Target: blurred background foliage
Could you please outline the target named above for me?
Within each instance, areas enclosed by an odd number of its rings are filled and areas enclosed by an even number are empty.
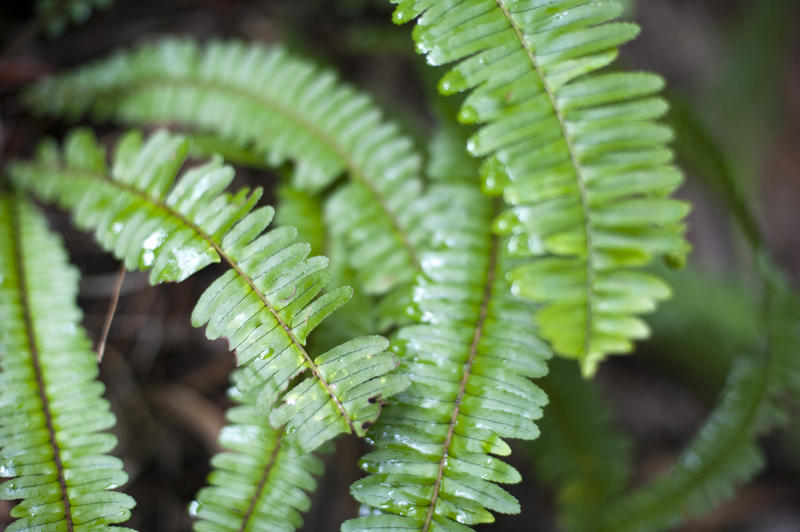
[[[576,401],[596,405],[597,419],[581,419],[584,424],[613,432],[603,462],[573,465],[591,469],[587,478],[603,479],[597,486],[559,486],[561,472],[542,460],[537,448],[563,445],[547,427],[572,415],[567,409],[542,421],[543,439],[512,455],[512,464],[531,475],[510,490],[522,502],[522,516],[500,516],[494,530],[556,530],[555,500],[617,492],[630,482],[638,486],[667,469],[713,406],[734,357],[755,348],[761,336],[756,278],[746,243],[752,232],[762,231],[774,256],[797,287],[800,269],[800,1],[787,0],[626,0],[626,16],[642,25],[642,36],[621,51],[626,67],[658,71],[667,78],[676,154],[688,178],[681,195],[694,203],[689,232],[694,249],[687,269],[669,274],[675,297],[649,319],[655,333],[633,356],[609,359],[591,384],[579,380],[574,366],[558,361],[547,384],[554,412],[558,411],[558,392],[574,390]],[[27,83],[116,49],[164,35],[233,36],[252,41],[287,43],[291,49],[339,71],[344,78],[372,93],[389,115],[403,123],[424,152],[438,143],[452,142],[453,135],[430,135],[456,103],[434,97],[437,74],[414,55],[408,28],[390,24],[391,6],[385,0],[149,0],[42,0],[35,2],[7,0],[0,7],[0,159],[28,155],[42,134],[62,135],[65,125],[31,117],[16,96]],[[119,449],[132,479],[126,490],[140,501],[130,526],[146,531],[188,530],[185,507],[203,483],[227,402],[224,393],[233,360],[222,342],[209,343],[187,323],[192,303],[216,272],[210,271],[178,286],[148,287],[144,275],[127,275],[101,372],[118,419]],[[734,498],[704,518],[689,520],[680,530],[800,531],[800,415],[764,442],[769,466]],[[117,265],[84,235],[70,228],[66,215],[50,210],[51,221],[65,236],[72,258],[84,273],[80,296],[89,333],[98,337],[117,274]],[[359,440],[339,439],[336,453],[325,456],[326,471],[303,530],[332,532],[357,510],[344,487],[360,476],[355,462],[365,449]],[[277,185],[283,172],[238,171],[241,184]],[[274,187],[270,200],[308,201]],[[757,215],[739,231],[732,220],[751,210]],[[0,528],[9,522],[7,502],[0,502]],[[367,331],[374,325],[367,319],[352,326]],[[577,445],[585,435],[572,434]]]

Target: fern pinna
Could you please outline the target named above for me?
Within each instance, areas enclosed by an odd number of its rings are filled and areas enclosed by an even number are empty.
[[[653,276],[633,270],[662,255],[678,260],[685,252],[681,222],[688,209],[685,204],[667,197],[681,183],[681,176],[670,164],[672,154],[664,145],[671,137],[670,129],[652,122],[666,111],[666,102],[653,95],[664,85],[659,77],[644,73],[592,73],[614,61],[617,46],[631,39],[638,31],[634,24],[608,22],[622,11],[616,2],[580,0],[393,0],[398,5],[393,18],[398,24],[417,18],[413,40],[431,65],[458,62],[441,80],[440,89],[447,94],[471,90],[458,115],[463,122],[483,124],[467,143],[473,155],[488,157],[481,168],[486,192],[502,195],[510,207],[494,221],[497,232],[511,235],[510,251],[532,259],[512,270],[512,289],[516,294],[545,304],[536,317],[542,333],[560,354],[579,359],[585,373],[591,375],[606,353],[631,351],[631,340],[646,336],[648,328],[636,315],[653,309],[656,301],[669,296],[668,285]]]
[[[192,41],[171,39],[118,54],[35,86],[26,97],[35,110],[75,118],[91,112],[95,118],[138,124],[169,122],[202,131],[209,131],[238,146],[254,151],[272,167],[291,159],[294,164],[292,186],[314,192],[330,185],[344,171],[351,181],[335,193],[340,200],[333,216],[338,222],[332,230],[345,234],[349,245],[348,259],[359,276],[359,284],[368,294],[405,293],[419,269],[418,248],[423,237],[418,231],[421,215],[414,206],[422,187],[419,177],[421,160],[409,140],[394,123],[384,121],[378,108],[368,97],[337,81],[335,76],[291,55],[279,47],[270,48],[236,42],[213,42],[200,46]]]
[[[236,373],[236,385],[242,393],[257,392],[260,411],[267,412],[274,403],[269,417],[274,426],[285,426],[286,437],[302,452],[309,452],[342,431],[363,435],[377,416],[382,400],[407,385],[404,378],[390,374],[395,365],[392,354],[384,351],[388,343],[381,337],[364,337],[351,340],[314,359],[303,346],[310,330],[349,298],[350,288],[342,288],[318,295],[327,282],[326,259],[319,257],[307,259],[308,244],[294,243],[295,229],[285,226],[262,234],[274,215],[270,206],[253,210],[262,190],[221,193],[233,178],[233,170],[218,159],[184,172],[173,186],[174,179],[185,160],[189,142],[160,131],[144,143],[139,133],[127,134],[118,144],[112,169],[107,169],[105,152],[88,131],[78,131],[69,136],[62,157],[52,144],[45,144],[36,163],[15,163],[11,169],[13,181],[74,212],[76,223],[83,228],[94,228],[99,242],[132,268],[151,269],[150,282],[179,281],[211,262],[223,260],[230,268],[203,293],[192,314],[193,325],[205,325],[208,338],[227,337],[242,369]],[[290,380],[305,377],[290,387]]]
[[[130,496],[111,490],[127,482],[128,478],[119,459],[108,454],[117,444],[116,437],[103,431],[115,425],[115,418],[102,394],[105,388],[97,379],[98,367],[96,355],[79,323],[82,315],[75,301],[78,289],[78,271],[68,265],[67,256],[58,237],[48,230],[46,218],[30,203],[19,194],[2,193],[0,199],[0,369],[0,476],[9,479],[0,485],[0,498],[7,500],[23,499],[10,512],[17,519],[6,530],[61,530],[68,531],[118,529],[107,525],[128,521],[135,502]]]

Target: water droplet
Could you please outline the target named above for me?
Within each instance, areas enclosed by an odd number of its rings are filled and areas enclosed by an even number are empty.
[[[414,320],[418,321],[422,319],[422,313],[419,308],[415,305],[407,305],[404,309],[405,315]]]
[[[458,121],[464,124],[471,124],[476,122],[480,118],[477,112],[472,106],[464,105],[459,111],[457,117]]]
[[[392,20],[394,24],[400,25],[405,23],[409,21],[413,18],[414,14],[412,10],[406,10],[400,7],[398,7],[394,12],[392,16]]]
[[[142,254],[141,259],[141,263],[143,267],[151,267],[154,261],[154,255],[153,251],[147,250]]]
[[[157,249],[166,237],[166,232],[159,229],[150,234],[144,241],[142,244],[142,247],[147,250],[153,250]]]

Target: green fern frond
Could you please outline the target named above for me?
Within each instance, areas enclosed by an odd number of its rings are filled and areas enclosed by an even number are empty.
[[[800,362],[796,356],[800,340],[800,305],[780,274],[766,265],[767,336],[762,353],[755,357],[738,359],[729,376],[719,404],[669,473],[608,507],[597,529],[612,531],[644,531],[668,529],[675,526],[688,516],[701,514],[734,494],[737,487],[752,477],[763,465],[764,459],[755,439],[777,424],[786,422],[791,416],[785,407],[784,400],[787,393],[797,393],[800,380]]]
[[[599,517],[605,512],[607,504],[627,487],[631,470],[630,442],[613,425],[610,411],[604,402],[595,383],[581,378],[577,368],[560,360],[550,362],[550,374],[537,382],[550,400],[539,425],[542,434],[531,446],[531,456],[538,475],[544,483],[552,485],[558,490],[559,522],[564,530],[591,530]]]
[[[101,432],[115,425],[115,418],[102,394],[105,387],[97,380],[98,364],[89,341],[79,324],[82,315],[75,302],[78,288],[78,271],[70,266],[60,240],[48,230],[46,219],[27,201],[19,195],[1,194],[0,199],[0,375],[0,477],[8,479],[0,485],[0,500],[23,500],[10,511],[15,519],[6,531],[61,530],[65,531],[120,529],[108,525],[127,521],[136,502],[128,495],[110,490],[128,482],[119,459],[106,454],[116,446],[117,440],[112,434]]]
[[[511,252],[532,258],[512,272],[512,290],[519,295],[545,304],[536,317],[542,333],[560,354],[579,359],[585,374],[591,375],[605,354],[631,351],[633,340],[647,336],[648,326],[636,315],[649,311],[670,294],[667,285],[653,276],[634,270],[661,256],[680,260],[686,251],[681,223],[688,210],[687,204],[668,198],[683,178],[671,164],[672,154],[664,145],[673,136],[668,128],[653,122],[667,110],[666,102],[654,95],[664,85],[660,77],[645,73],[592,73],[615,60],[617,46],[633,38],[639,28],[629,23],[607,23],[621,12],[616,2],[580,0],[391,0],[398,5],[393,18],[399,23],[418,18],[413,34],[418,49],[433,66],[458,62],[439,84],[443,93],[470,91],[459,113],[460,121],[482,125],[467,143],[472,154],[488,158],[481,167],[486,192],[502,195],[510,207],[496,219],[495,229],[510,236]]]
[[[362,436],[378,414],[382,399],[405,387],[405,378],[390,374],[395,365],[386,340],[377,336],[353,339],[315,358],[303,347],[310,331],[348,299],[352,290],[346,287],[318,295],[327,282],[325,257],[308,258],[309,244],[293,243],[297,231],[291,227],[281,227],[262,234],[274,216],[271,206],[253,210],[262,190],[221,193],[233,179],[233,170],[218,159],[186,171],[174,182],[188,152],[188,140],[159,131],[145,143],[137,132],[126,135],[118,144],[112,170],[107,169],[105,153],[90,133],[78,130],[66,140],[63,161],[55,146],[45,146],[37,162],[12,164],[10,173],[17,184],[73,212],[78,227],[95,230],[97,240],[130,268],[151,269],[150,282],[179,281],[208,264],[222,260],[230,268],[203,293],[193,311],[192,324],[205,327],[208,339],[225,336],[238,358],[237,386],[244,393],[258,393],[258,408],[263,412],[280,403],[269,415],[273,426],[286,425],[287,438],[308,453],[338,433],[349,431]]]
[[[211,462],[213,469],[208,478],[209,485],[198,492],[196,499],[190,506],[190,514],[200,519],[193,526],[195,532],[238,532],[250,530],[292,531],[302,526],[301,512],[309,510],[310,500],[307,494],[317,489],[314,477],[322,473],[323,463],[312,454],[298,455],[285,442],[281,432],[271,427],[267,419],[258,413],[254,394],[239,394],[233,387],[231,392],[237,405],[230,408],[226,415],[228,422],[220,434],[219,443],[229,451],[215,455]]]
[[[501,271],[503,255],[498,239],[490,234],[491,202],[470,186],[449,185],[432,188],[431,193],[448,199],[452,209],[436,211],[429,217],[438,249],[423,255],[424,274],[416,284],[414,294],[421,324],[400,329],[395,349],[401,353],[400,371],[410,378],[412,385],[392,400],[369,435],[377,449],[363,458],[360,466],[371,475],[355,483],[350,490],[358,500],[375,509],[366,516],[344,523],[342,530],[349,532],[381,529],[402,530],[469,530],[465,525],[494,521],[490,510],[505,513],[519,512],[518,501],[494,483],[515,483],[522,478],[516,470],[491,455],[507,455],[511,450],[502,438],[535,438],[539,433],[533,421],[540,416],[547,397],[528,379],[544,375],[549,351],[531,328],[532,312],[529,303],[513,300]]]
[[[296,188],[317,191],[331,184],[341,174],[347,172],[351,181],[340,194],[347,197],[348,230],[357,231],[362,218],[353,219],[356,214],[369,213],[368,226],[373,230],[352,236],[352,244],[359,249],[364,237],[369,239],[365,247],[373,253],[348,253],[360,278],[360,286],[371,294],[384,294],[397,287],[410,285],[419,269],[413,202],[421,194],[420,159],[409,139],[393,124],[382,119],[380,111],[368,97],[339,82],[334,75],[279,49],[233,42],[214,42],[203,46],[187,40],[168,40],[114,56],[35,86],[27,95],[28,102],[38,111],[74,118],[90,113],[100,119],[111,119],[130,124],[170,123],[214,133],[240,147],[250,147],[273,167],[291,159],[295,164],[292,182]]]

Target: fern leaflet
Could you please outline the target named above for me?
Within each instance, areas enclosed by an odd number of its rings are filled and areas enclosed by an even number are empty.
[[[115,425],[115,418],[102,394],[105,388],[97,379],[98,371],[96,356],[90,349],[90,342],[79,325],[81,313],[75,302],[78,286],[78,271],[68,265],[67,256],[58,238],[48,230],[45,218],[22,196],[3,193],[0,200],[0,369],[0,476],[10,479],[0,485],[0,498],[7,500],[23,499],[10,512],[16,520],[6,530],[11,531],[34,530],[107,530],[108,525],[127,521],[135,502],[128,495],[110,490],[128,481],[119,459],[106,454],[116,446],[116,437],[103,431]]]
[[[489,454],[506,455],[511,451],[502,438],[535,438],[539,433],[533,421],[540,416],[547,397],[528,379],[546,374],[547,349],[530,328],[531,310],[527,303],[513,300],[501,272],[502,248],[488,230],[492,206],[472,186],[447,185],[432,188],[430,194],[447,198],[452,208],[428,217],[438,249],[422,256],[425,275],[418,280],[414,293],[421,323],[400,329],[396,348],[401,354],[400,370],[413,382],[407,391],[393,398],[369,436],[378,448],[363,458],[361,467],[371,475],[351,486],[354,497],[377,510],[379,514],[348,521],[342,528],[347,532],[381,529],[404,530],[470,530],[463,525],[494,521],[490,510],[506,513],[519,512],[519,505],[513,497],[493,483],[519,482],[519,472]]]
[[[341,431],[363,435],[380,410],[381,400],[406,386],[404,377],[389,374],[395,365],[384,338],[364,337],[351,340],[313,359],[304,346],[307,334],[350,297],[350,288],[340,288],[317,297],[327,281],[327,258],[308,258],[309,244],[293,243],[297,230],[285,226],[262,234],[274,215],[270,206],[253,210],[262,190],[221,193],[233,178],[233,170],[218,159],[187,171],[172,185],[188,151],[188,140],[159,131],[145,143],[137,132],[126,135],[118,144],[113,169],[107,170],[105,153],[90,133],[80,130],[67,138],[63,161],[55,147],[46,145],[35,163],[15,163],[10,170],[16,183],[72,211],[79,227],[95,229],[97,240],[130,268],[151,269],[150,282],[179,281],[210,263],[222,260],[230,267],[201,296],[191,315],[194,326],[205,325],[208,338],[228,337],[230,348],[236,350],[242,370],[235,373],[241,393],[258,393],[258,405],[262,413],[281,403],[269,416],[274,427],[286,424],[287,438],[308,453]],[[305,378],[288,390],[290,381],[305,374]]]
[[[434,65],[458,62],[441,80],[440,91],[452,93],[470,90],[458,116],[463,122],[483,124],[467,143],[475,156],[487,156],[482,168],[485,191],[503,195],[510,207],[496,219],[495,229],[511,236],[511,252],[532,258],[512,271],[512,290],[518,295],[546,304],[536,315],[542,333],[560,354],[580,360],[584,373],[590,376],[606,353],[631,351],[631,340],[646,336],[649,328],[636,315],[653,309],[656,301],[669,296],[668,286],[655,277],[634,270],[658,256],[681,257],[685,251],[681,222],[688,209],[686,204],[667,197],[681,183],[681,176],[670,164],[672,154],[664,145],[671,137],[670,129],[652,122],[666,111],[666,102],[652,95],[664,84],[656,75],[641,73],[589,74],[611,63],[617,55],[616,46],[632,38],[638,30],[632,23],[606,23],[621,12],[616,2],[580,0],[392,0],[398,4],[393,20],[399,23],[418,18],[413,35],[418,49]]]

